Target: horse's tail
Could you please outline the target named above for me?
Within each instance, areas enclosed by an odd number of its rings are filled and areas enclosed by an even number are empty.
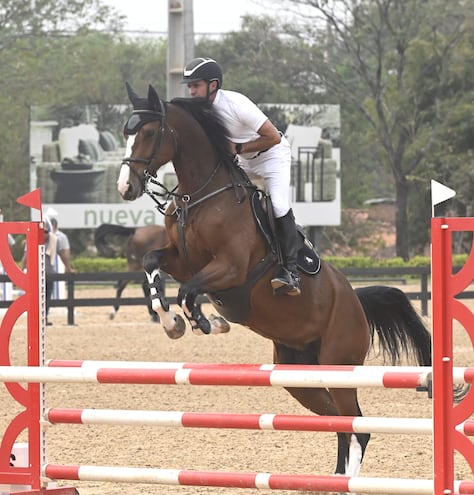
[[[431,335],[404,292],[394,287],[380,286],[371,286],[355,289],[364,311],[369,324],[373,343],[375,331],[378,335],[379,345],[384,357],[388,357],[393,365],[400,364],[402,356],[413,357],[419,366],[431,366],[432,362],[431,349]]]
[[[111,235],[124,237],[128,237],[134,234],[136,229],[135,227],[127,227],[119,225],[111,224],[102,224],[95,230],[94,237],[95,245],[100,255],[106,257],[110,258],[115,256],[116,254],[115,250],[107,243],[107,237]]]

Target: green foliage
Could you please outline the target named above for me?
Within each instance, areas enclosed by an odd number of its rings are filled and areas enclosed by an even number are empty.
[[[98,258],[82,257],[77,257],[79,258],[74,258],[73,263],[74,269],[78,272],[86,273],[105,272],[120,272],[127,271],[127,262],[125,258],[118,258],[114,259],[97,257]]]
[[[418,267],[431,267],[431,261],[430,257],[424,256],[416,256],[407,261],[405,261],[399,257],[386,259],[375,259],[371,257],[364,257],[360,256],[348,257],[328,256],[323,259],[339,268],[386,268],[391,267],[395,268]],[[467,255],[453,255],[453,266],[463,266],[466,262],[469,256]]]
[[[419,196],[412,196],[413,204],[409,201],[410,189],[424,189],[421,179],[429,186],[429,179],[436,178],[442,169],[450,187],[464,191],[464,204],[472,205],[473,184],[472,149],[472,95],[474,80],[472,73],[474,51],[472,10],[464,0],[443,1],[439,0],[415,1],[339,2],[335,0],[316,2],[309,0],[290,0],[291,5],[306,6],[305,13],[308,26],[313,26],[313,39],[328,40],[327,55],[312,67],[332,96],[343,105],[345,115],[353,113],[351,120],[355,128],[350,137],[352,150],[365,155],[363,160],[355,159],[357,173],[352,174],[343,170],[345,180],[355,178],[355,183],[362,186],[360,190],[351,189],[348,198],[352,206],[373,188],[373,179],[377,177],[376,167],[383,167],[392,177],[392,181],[384,181],[374,190],[394,190],[397,203],[397,254],[405,259],[411,254],[409,233],[409,215],[424,215],[429,208],[420,208]],[[428,243],[427,228],[415,229],[417,250]],[[356,174],[363,171],[364,160],[372,173],[359,175],[369,184],[367,188]],[[345,15],[333,14],[345,9]],[[417,227],[426,222],[422,217]],[[346,125],[343,142],[347,135]]]
[[[46,104],[61,113],[67,108],[69,115],[74,116],[74,109],[90,104],[98,104],[103,118],[98,124],[99,128],[108,128],[108,122],[113,120],[114,105],[128,102],[124,84],[126,80],[140,88],[153,82],[161,93],[165,93],[166,44],[163,40],[142,42],[136,41],[124,41],[114,35],[81,30],[74,36],[56,35],[19,38],[10,44],[8,49],[2,50],[2,36],[0,32],[0,63],[2,67],[1,79],[4,90],[0,95],[0,108],[3,118],[0,127],[3,137],[0,143],[0,168],[2,172],[2,191],[0,206],[6,220],[29,220],[29,210],[16,203],[16,198],[29,191],[29,161],[28,154],[30,105]],[[88,5],[95,2],[88,1],[83,4]]]
[[[230,33],[222,40],[203,39],[198,42],[195,49],[195,55],[215,58],[223,68],[224,76],[224,88],[242,92],[258,103],[322,103],[319,79],[313,80],[311,67],[315,66],[317,50],[300,38],[291,26],[284,24],[273,16],[244,17],[242,31]],[[284,31],[292,32],[292,36],[281,36]]]
[[[404,262],[402,258],[379,259],[375,259],[371,257],[359,256],[347,257],[327,256],[322,259],[328,262],[339,268],[384,268],[391,267],[395,268],[412,267],[429,267],[431,262],[429,257],[423,256],[415,256],[408,262]],[[124,258],[111,259],[98,257],[92,258],[81,257],[74,259],[74,268],[79,272],[119,272],[127,270],[127,264]],[[453,266],[463,266],[468,259],[468,255],[453,255]]]
[[[342,178],[341,182],[342,192],[342,208],[361,208],[366,200],[377,198],[395,198],[394,182],[390,172],[374,150],[372,134],[367,130],[367,126],[360,118],[358,114],[343,106],[341,120],[342,125],[341,134]]]

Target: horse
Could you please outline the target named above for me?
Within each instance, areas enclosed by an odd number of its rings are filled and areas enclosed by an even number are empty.
[[[111,240],[125,237],[124,253],[127,261],[127,270],[131,272],[143,271],[142,260],[147,252],[153,249],[158,249],[166,245],[168,239],[165,227],[157,225],[150,225],[138,227],[129,227],[118,225],[105,223],[100,225],[94,232],[94,241],[98,252],[101,256],[110,258],[118,256],[118,250],[113,248]],[[114,319],[119,309],[121,295],[128,284],[130,280],[118,280],[117,284],[116,297],[117,300],[109,316],[110,319]],[[142,285],[148,308],[151,319],[155,322],[159,322],[159,316],[152,308],[149,292],[148,285],[145,278]]]
[[[354,290],[344,275],[330,263],[320,260],[318,272],[305,270],[301,262],[301,295],[294,297],[273,293],[270,281],[278,262],[278,251],[271,233],[271,207],[265,194],[254,185],[228,152],[227,130],[207,102],[199,99],[176,98],[170,101],[163,101],[151,84],[146,97],[140,97],[127,82],[127,92],[134,109],[124,126],[126,149],[118,179],[118,189],[123,199],[132,201],[146,193],[159,202],[149,183],[159,184],[155,174],[165,163],[172,162],[178,181],[177,189],[164,191],[158,196],[168,198],[166,206],[161,202],[168,236],[167,246],[145,254],[143,264],[150,287],[153,308],[158,312],[165,331],[170,338],[178,338],[185,333],[186,321],[170,307],[162,287],[162,272],[169,274],[180,283],[177,301],[195,334],[211,333],[213,323],[208,320],[197,301],[198,296],[205,294],[222,317],[242,325],[273,342],[273,361],[278,364],[331,365],[363,365],[369,352],[378,340],[381,355],[396,366],[405,355],[421,366],[431,366],[431,335],[405,294],[399,289],[383,286],[364,287]],[[305,388],[287,387],[287,391],[302,405],[316,414],[330,416],[362,416],[355,388]],[[335,473],[348,476],[357,476],[370,438],[369,433],[337,433],[337,455]]]

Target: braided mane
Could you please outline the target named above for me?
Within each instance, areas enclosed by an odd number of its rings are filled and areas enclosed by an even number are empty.
[[[226,166],[232,164],[232,156],[229,150],[228,136],[229,132],[218,115],[212,109],[212,105],[205,98],[173,98],[170,103],[180,107],[190,114],[199,124],[203,128],[213,147],[216,152],[219,161]]]

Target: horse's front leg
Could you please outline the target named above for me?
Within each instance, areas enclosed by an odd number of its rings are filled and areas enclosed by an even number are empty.
[[[177,304],[181,306],[185,315],[189,322],[194,333],[199,334],[210,334],[212,330],[210,320],[202,313],[201,304],[196,304],[196,299],[199,294],[195,291],[187,292],[186,285],[181,285],[178,293]]]
[[[160,267],[177,278],[186,279],[186,274],[182,273],[183,262],[172,247],[152,251],[146,254],[143,259],[143,265],[147,279],[152,309],[158,314],[163,327],[166,333],[170,338],[175,339],[182,337],[185,332],[185,323],[182,317],[170,309],[170,305],[166,298],[161,276]],[[230,330],[230,326],[224,318],[218,316],[210,315],[209,319],[204,316],[199,305],[194,304],[199,292],[195,290],[189,291],[183,290],[181,285],[177,303],[181,306],[182,300],[187,300],[183,306],[183,310],[193,329],[196,334],[214,334],[225,333]],[[186,297],[179,296],[186,293]]]
[[[163,255],[165,250],[155,250],[146,254],[143,259],[143,265],[148,283],[149,294],[151,301],[151,307],[159,316],[162,325],[167,335],[172,339],[178,339],[184,335],[186,326],[182,317],[171,310],[168,300],[166,298],[159,267]]]
[[[245,282],[246,274],[246,259],[239,264],[235,261],[238,257],[222,257],[215,256],[207,265],[185,282],[181,284],[178,294],[177,304],[181,306],[195,333],[225,333],[229,331],[230,327],[227,321],[223,318],[212,315],[208,318],[202,313],[200,304],[195,304],[199,295],[211,293],[241,285]]]
[[[191,293],[187,292],[187,285],[182,285],[178,293],[177,304],[180,305],[193,330],[196,335],[229,333],[230,329],[230,324],[221,316],[211,314],[207,317],[202,313],[201,304],[196,304],[196,300],[199,294],[194,292]]]

